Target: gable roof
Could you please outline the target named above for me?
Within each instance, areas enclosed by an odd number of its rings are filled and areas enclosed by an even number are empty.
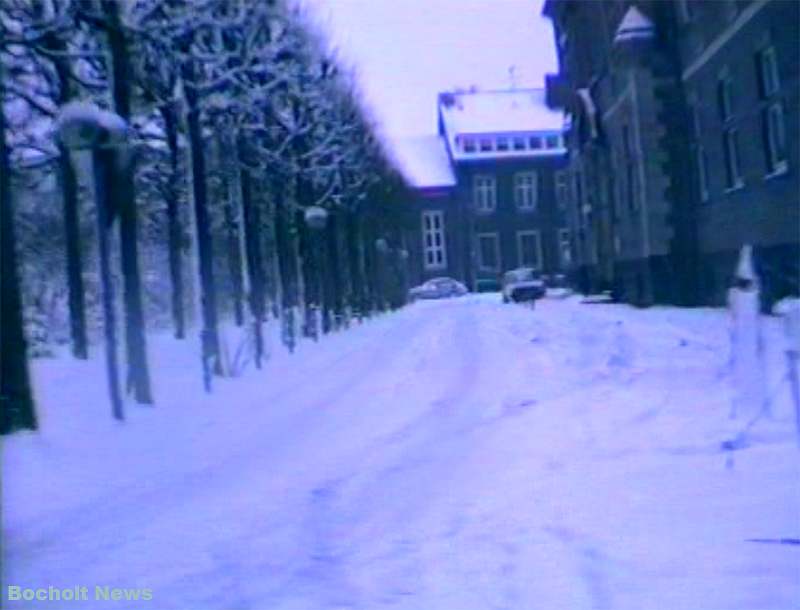
[[[455,187],[456,180],[444,139],[436,134],[398,139],[392,147],[392,155],[408,186],[415,188]]]

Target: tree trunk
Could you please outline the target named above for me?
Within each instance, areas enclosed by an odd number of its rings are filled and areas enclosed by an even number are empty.
[[[184,287],[183,282],[182,231],[180,215],[180,201],[179,188],[180,178],[178,140],[178,122],[174,105],[170,104],[161,107],[161,114],[165,124],[166,139],[169,151],[170,174],[167,195],[168,248],[169,266],[172,291],[172,297],[171,306],[175,337],[182,340],[185,336]]]
[[[278,264],[281,288],[281,318],[283,326],[283,342],[291,352],[295,347],[294,314],[294,308],[297,302],[297,289],[294,254],[294,250],[290,233],[290,221],[286,207],[286,203],[279,194],[275,203],[275,234]]]
[[[242,214],[249,289],[248,301],[253,318],[255,353],[254,358],[256,367],[260,369],[263,356],[263,339],[262,328],[265,312],[265,274],[263,258],[261,248],[261,220],[259,212],[253,199],[252,186],[252,177],[249,170],[240,164],[240,179]],[[243,143],[239,142],[240,162],[244,152]]]
[[[70,159],[68,150],[64,146],[59,146],[60,157],[59,161],[63,206],[66,256],[66,266],[68,289],[68,297],[72,346],[72,352],[75,357],[81,359],[88,359],[88,343],[85,310],[85,290],[82,273],[82,268],[79,219],[78,210],[78,191],[76,174]]]
[[[329,329],[335,330],[339,328],[343,320],[342,301],[342,279],[341,275],[338,230],[338,213],[330,213],[328,219],[325,230],[325,241],[326,259],[328,263],[328,270],[326,283],[328,295],[326,299],[327,305],[327,313]]]
[[[115,196],[115,207],[119,210],[121,263],[124,289],[126,343],[128,357],[127,388],[133,391],[136,401],[141,404],[152,404],[152,398],[145,337],[145,325],[141,292],[141,283],[138,257],[137,234],[137,222],[135,205],[133,165],[129,162],[122,162],[116,173]],[[131,91],[132,73],[129,61],[126,36],[119,15],[119,3],[115,0],[103,0],[103,10],[107,20],[108,41],[111,57],[114,109],[124,119],[129,122],[131,115]]]
[[[304,310],[303,333],[305,337],[318,340],[317,325],[317,314],[319,307],[319,270],[315,234],[315,230],[310,230],[305,222],[303,213],[299,211],[295,215],[296,220],[304,290]]]
[[[0,434],[6,434],[16,429],[38,429],[37,421],[31,389],[27,361],[27,346],[24,333],[15,239],[13,201],[11,190],[10,167],[5,139],[5,118],[2,106],[0,106],[0,317],[2,324],[0,335],[0,411]],[[4,76],[0,66],[0,99],[4,99],[2,83]]]
[[[239,233],[239,225],[231,197],[227,178],[225,182],[226,199],[224,211],[226,229],[227,253],[228,268],[231,281],[231,288],[236,326],[244,325],[243,286],[241,247]]]
[[[364,280],[362,263],[360,253],[360,241],[357,212],[351,210],[346,213],[346,224],[345,228],[348,270],[348,274],[350,279],[350,298],[349,305],[360,321],[363,317],[364,313],[363,309],[364,305]]]
[[[195,81],[192,66],[187,61],[182,68],[182,76],[189,85],[186,89],[187,113],[187,129],[189,141],[192,172],[192,190],[194,203],[195,223],[200,284],[203,327],[201,334],[204,383],[206,391],[211,391],[211,374],[222,375],[217,323],[218,323],[215,280],[213,273],[213,247],[210,229],[210,221],[207,203],[207,191],[205,161],[197,94],[192,86]]]
[[[109,197],[115,184],[114,175],[114,155],[109,149],[95,148],[93,152],[93,168],[97,225],[98,250],[100,269],[102,307],[104,321],[107,378],[113,417],[118,420],[124,420],[123,407],[120,390],[117,356],[117,347],[113,281],[111,275],[109,243],[109,234],[111,222],[110,211],[113,205]]]

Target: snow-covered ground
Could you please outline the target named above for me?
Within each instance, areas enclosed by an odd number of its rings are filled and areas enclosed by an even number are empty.
[[[501,303],[495,294],[436,302],[422,302],[285,354],[273,343],[271,359],[262,371],[247,369],[240,378],[218,381],[213,395],[203,395],[195,346],[154,335],[150,345],[158,404],[154,409],[128,405],[129,420],[120,426],[109,418],[101,361],[41,360],[33,365],[43,431],[5,439],[3,459],[3,584],[29,588],[89,586],[91,601],[95,585],[152,589],[152,601],[4,602],[8,608],[254,609],[297,610],[392,607],[412,610],[545,609],[783,610],[800,606],[800,546],[776,541],[800,538],[800,458],[786,384],[779,387],[781,368],[777,320],[767,320],[776,403],[772,420],[755,425],[744,448],[726,453],[719,446],[744,424],[728,420],[731,396],[727,366],[727,320],[722,310],[635,309],[614,305],[581,304],[577,298],[540,301],[535,310]]]

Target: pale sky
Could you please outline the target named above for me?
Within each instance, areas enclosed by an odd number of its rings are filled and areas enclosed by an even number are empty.
[[[512,84],[509,68],[514,65],[514,80],[517,87],[544,87],[544,74],[557,70],[552,30],[549,21],[541,17],[542,0],[304,0],[344,61],[354,68],[367,103],[385,134],[391,138],[436,133],[436,97],[438,92],[458,87],[507,88]]]

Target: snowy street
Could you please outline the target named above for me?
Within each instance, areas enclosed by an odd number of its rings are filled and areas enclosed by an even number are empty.
[[[800,461],[786,389],[780,386],[773,420],[754,427],[747,448],[727,454],[718,448],[742,423],[727,420],[730,399],[725,369],[727,330],[724,310],[633,309],[623,305],[582,305],[577,298],[539,301],[535,310],[501,303],[497,294],[419,303],[285,355],[275,344],[265,370],[246,369],[242,378],[218,385],[213,396],[203,395],[194,348],[159,336],[151,341],[158,405],[152,409],[129,406],[130,420],[119,426],[108,419],[104,385],[86,387],[87,367],[102,367],[102,361],[40,360],[32,368],[41,406],[42,433],[19,434],[4,441],[4,584],[31,587],[109,586],[152,589],[152,601],[8,603],[8,608],[145,608],[320,609],[393,607],[411,609],[565,609],[774,610],[794,608],[800,596],[800,547],[776,541],[800,536]]]

